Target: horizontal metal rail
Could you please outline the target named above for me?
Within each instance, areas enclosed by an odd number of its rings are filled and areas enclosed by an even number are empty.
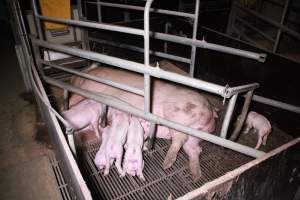
[[[188,86],[199,89],[216,94],[220,95],[227,98],[231,97],[230,95],[226,95],[227,87],[222,86],[212,83],[189,77],[175,73],[163,70],[158,67],[154,67],[146,66],[142,64],[122,59],[93,52],[85,50],[73,48],[63,45],[45,41],[36,39],[31,36],[31,41],[35,44],[42,47],[51,49],[57,51],[62,52],[76,56],[103,63],[132,71],[145,74],[148,74],[157,78],[163,79],[171,81]]]
[[[161,33],[154,32],[150,32],[150,37],[171,42],[177,43],[185,45],[195,46],[201,48],[213,50],[221,52],[239,56],[248,58],[256,60],[260,62],[265,62],[267,55],[264,53],[256,53],[248,51],[233,48],[216,44],[210,43],[205,41],[204,39],[200,40],[195,40],[188,38]]]
[[[38,14],[35,16],[42,20],[48,21],[56,23],[71,25],[74,26],[79,26],[83,27],[100,29],[104,30],[111,31],[126,33],[130,34],[143,36],[144,35],[144,31],[140,29],[124,27],[122,26],[105,24],[101,23],[102,24],[98,23],[85,21],[66,19],[62,19],[53,17],[50,17],[42,16]]]
[[[63,71],[66,72],[77,75],[84,78],[91,80],[108,85],[126,91],[142,96],[144,96],[144,91],[140,89],[116,82],[113,81],[88,74],[72,69],[62,66],[57,65],[47,61],[41,60],[43,59],[38,59],[39,62],[47,66],[49,66]]]
[[[188,38],[180,37],[162,33],[150,32],[150,37],[158,39],[186,45],[194,46],[198,47],[217,51],[221,52],[235,55],[252,59],[256,60],[260,62],[264,62],[266,58],[266,53],[256,53],[248,51],[233,48],[215,44],[206,42],[205,40],[195,40]],[[143,36],[145,32],[141,29],[131,28],[121,26],[113,25],[91,22],[77,20],[65,19],[61,19],[59,18],[42,16],[37,13],[34,14],[38,19],[52,22],[70,25],[83,27],[100,29],[104,30],[113,31]]]
[[[296,113],[300,114],[300,106],[297,106],[289,104],[275,100],[267,98],[260,96],[254,95],[252,100],[257,102],[272,106],[274,107],[281,108],[281,109]]]
[[[114,3],[100,2],[94,2],[88,1],[85,3],[93,4],[97,5],[98,4],[102,6],[118,8],[134,10],[140,11],[144,11],[145,9],[145,8],[141,6],[137,6],[121,4]],[[150,12],[154,12],[156,13],[170,15],[182,17],[193,18],[195,17],[195,15],[191,13],[187,13],[175,11],[162,9],[150,8]]]
[[[132,45],[119,43],[111,41],[101,39],[92,37],[88,37],[89,42],[90,41],[112,46],[126,49],[142,53],[144,53],[144,49],[140,47],[134,46]],[[190,64],[191,63],[190,59],[182,57],[169,54],[157,51],[150,50],[150,54],[156,56],[164,58]]]
[[[240,86],[232,87],[233,88],[228,88],[226,92],[228,93],[226,95],[230,96],[240,93],[248,91],[255,89],[259,87],[259,84],[257,83],[252,83],[254,84],[249,84]]]
[[[242,145],[219,137],[214,135],[185,126],[172,121],[167,120],[154,114],[150,113],[145,114],[144,111],[137,108],[125,102],[111,96],[103,94],[96,93],[89,91],[84,90],[67,83],[60,81],[47,77],[43,77],[43,80],[47,83],[67,90],[93,100],[97,101],[114,108],[118,109],[122,111],[127,112],[151,122],[169,127],[185,133],[202,139],[213,143],[233,150],[244,154],[253,157],[259,157],[265,154],[264,152]]]

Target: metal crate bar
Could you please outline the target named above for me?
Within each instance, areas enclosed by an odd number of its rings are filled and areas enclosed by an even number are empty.
[[[88,40],[94,42],[96,42],[102,44],[111,46],[116,47],[122,48],[134,51],[142,53],[144,53],[144,49],[140,47],[134,46],[132,45],[119,43],[111,41],[101,39],[92,37],[89,37]],[[183,57],[182,57],[169,54],[157,51],[150,50],[149,53],[152,55],[164,58],[185,63],[190,64],[191,60]]]
[[[287,33],[300,40],[300,34],[295,31],[294,31],[286,26],[275,21],[260,14],[248,8],[246,8],[241,5],[237,3],[233,3],[235,4],[233,5],[241,10],[245,11],[245,12],[254,16],[272,25],[281,29],[282,31]]]
[[[238,20],[240,22],[244,25],[248,27],[261,35],[268,40],[272,42],[275,42],[275,39],[270,36],[266,34],[262,31],[258,29],[254,26],[249,23],[241,18],[237,16],[236,15],[236,20]]]
[[[196,0],[195,11],[194,16],[196,17],[194,18],[193,31],[192,39],[194,42],[197,38],[198,22],[199,13],[200,7],[200,0]],[[196,46],[194,45],[192,45],[191,54],[191,61],[189,73],[191,77],[194,77],[195,64],[196,56]]]
[[[52,17],[40,16],[42,15],[37,14],[36,17],[37,17],[41,20],[49,21],[51,22],[70,25],[76,26],[80,26],[88,28],[93,28],[111,31],[126,33],[130,34],[143,36],[144,35],[144,31],[140,29],[131,28],[114,25],[105,24],[101,24],[93,22],[82,21],[76,20],[67,19],[63,19]]]
[[[271,99],[256,95],[253,96],[253,101],[254,101],[268,105],[275,107],[292,112],[300,114],[300,106],[297,106],[289,104],[279,101]]]
[[[191,128],[185,126],[172,121],[167,120],[151,113],[145,114],[144,111],[132,106],[125,102],[111,96],[92,92],[84,90],[67,83],[47,77],[43,77],[43,80],[49,84],[62,88],[66,89],[72,92],[105,104],[114,108],[121,110],[125,112],[131,113],[136,116],[152,122],[156,124],[160,124],[177,130],[202,139],[213,143],[233,150],[244,154],[253,157],[259,157],[265,154],[264,152],[242,145],[219,137],[208,133]]]
[[[87,1],[86,3],[98,5],[102,6],[118,8],[134,10],[140,11],[144,11],[145,9],[144,7],[140,6],[127,5],[114,3],[102,2],[95,2]],[[161,14],[163,14],[177,16],[181,17],[194,18],[194,14],[190,13],[179,12],[177,11],[166,10],[162,9],[150,8],[150,10],[148,11]]]
[[[218,51],[225,53],[236,55],[248,58],[258,60],[256,61],[264,62],[266,58],[266,54],[262,53],[261,54],[243,50],[233,48],[215,44],[206,42],[204,39],[200,41],[201,40],[192,40],[194,39],[180,37],[167,34],[153,32],[149,32],[151,37],[153,37],[157,39],[164,40],[181,44],[199,47],[202,48]],[[131,34],[136,35],[144,36],[144,31],[139,29],[125,27],[114,25],[94,23],[94,22],[81,21],[77,20],[63,19],[52,17],[47,17],[39,15],[36,8],[35,1],[36,0],[32,0],[35,9],[34,10],[35,17],[41,20],[52,21],[50,22],[65,24],[69,25],[80,26],[89,28],[93,28],[119,32]],[[43,34],[40,26],[39,31],[39,35]]]
[[[150,32],[150,36],[154,38],[167,41],[181,44],[186,45],[195,46],[201,48],[213,50],[221,52],[239,56],[248,58],[256,60],[260,62],[264,62],[266,58],[267,55],[264,53],[256,53],[248,51],[233,48],[216,44],[210,43],[205,41],[204,39],[200,40],[193,40],[189,38],[186,38],[167,34],[154,32]]]
[[[212,83],[192,78],[163,70],[158,67],[154,67],[146,66],[143,64],[138,63],[118,58],[80,49],[76,49],[68,46],[31,38],[31,41],[35,44],[40,46],[46,48],[80,57],[118,67],[132,71],[145,74],[149,74],[154,77],[163,79],[175,82],[181,84],[199,89],[216,94],[220,95],[223,97],[229,98],[231,93],[226,92],[228,88]]]
[[[81,72],[77,70],[72,69],[62,66],[60,66],[50,62],[42,60],[43,59],[38,59],[39,62],[47,66],[50,66],[57,69],[85,78],[91,80],[108,85],[126,91],[142,96],[144,96],[144,91],[140,89],[126,85],[106,79],[95,76]]]

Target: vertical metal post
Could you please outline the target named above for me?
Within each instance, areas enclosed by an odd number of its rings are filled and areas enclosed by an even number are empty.
[[[100,0],[97,0],[97,8],[98,22],[102,23],[102,18],[101,9]]]
[[[149,60],[150,44],[149,37],[150,25],[150,21],[149,17],[151,4],[152,4],[153,0],[147,0],[145,7],[144,14],[144,62],[145,66],[149,66]],[[149,74],[144,74],[144,111],[146,114],[151,112],[151,78]],[[150,150],[153,146],[154,139],[155,135],[156,124],[155,124],[151,122],[150,127],[149,140],[148,147]]]
[[[82,28],[80,28],[81,37],[82,43],[82,48],[85,50],[89,50],[90,48],[89,49],[89,44],[88,40],[87,31]],[[83,20],[84,19],[82,9],[82,1],[80,0],[77,1],[77,5],[79,20]]]
[[[238,95],[237,94],[233,96],[232,96],[229,102],[226,112],[223,122],[221,131],[221,135],[220,135],[221,137],[226,139],[227,134],[229,126],[231,119],[234,109],[237,98]]]
[[[232,1],[231,4],[231,10],[230,12],[228,21],[227,26],[226,34],[230,36],[231,35],[232,35],[234,29],[233,29],[236,13],[236,9],[234,5],[234,2],[236,1]]]
[[[200,0],[196,0],[195,10],[194,23],[193,28],[193,32],[192,39],[195,40],[196,40],[197,36],[198,22],[199,13],[200,5]],[[191,60],[190,69],[189,73],[191,77],[194,77],[195,60],[196,56],[196,47],[197,46],[193,45],[191,51]]]
[[[285,19],[288,9],[288,8],[290,1],[291,0],[286,0],[286,3],[285,3],[281,19],[280,23],[281,25],[278,30],[277,33],[275,43],[273,47],[273,51],[275,54],[278,49],[279,45],[279,43],[281,38],[281,34],[282,32],[281,27],[283,26]]]
[[[169,30],[170,24],[168,20],[165,24],[165,34],[168,34],[169,32]],[[164,45],[164,53],[167,53],[168,49],[168,44],[165,40]]]
[[[37,37],[42,40],[45,40],[44,33],[41,26],[41,20],[37,17],[39,13],[37,8],[36,1],[34,0],[32,0],[32,5],[34,17],[35,24],[37,32]],[[41,58],[41,53],[39,47],[37,45],[33,44],[33,49],[36,60],[36,62],[38,69],[39,73],[43,76],[44,74],[42,66],[42,64],[37,60]]]
[[[65,88],[63,93],[64,101],[64,110],[68,110],[69,108],[69,91],[66,89]]]
[[[66,132],[67,138],[69,145],[70,148],[75,158],[76,156],[77,158],[76,147],[74,137],[74,130],[71,128],[66,128]]]
[[[124,21],[127,22],[130,20],[130,12],[129,12],[125,10],[124,13]],[[127,0],[124,0],[124,3],[127,4]]]
[[[150,8],[153,1],[154,0],[147,0],[145,7],[144,16],[144,62],[145,66],[149,66],[149,53],[150,49],[149,38],[149,23]],[[150,106],[150,88],[151,84],[150,75],[148,74],[144,74],[144,91],[145,89],[144,96],[144,109],[145,113],[149,113],[151,109]]]
[[[250,105],[253,95],[253,90],[250,91],[249,90],[245,96],[245,101],[243,106],[241,116],[240,114],[240,119],[238,120],[234,130],[231,136],[230,135],[230,140],[235,141],[239,136],[239,134],[241,130],[247,115]]]

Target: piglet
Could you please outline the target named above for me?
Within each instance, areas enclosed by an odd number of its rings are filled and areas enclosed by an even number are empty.
[[[243,131],[243,133],[248,133],[250,129],[252,129],[253,128],[258,135],[258,140],[255,149],[259,149],[262,143],[264,144],[262,145],[266,145],[267,139],[272,129],[271,125],[267,118],[260,114],[253,111],[250,111],[247,116],[245,123],[245,127]]]
[[[104,128],[102,132],[101,145],[97,153],[96,154],[94,161],[94,162],[96,165],[100,170],[104,168],[106,165],[106,158],[105,154],[106,146],[109,134],[109,131],[110,127],[108,126]]]
[[[131,119],[126,142],[125,147],[126,150],[123,163],[123,177],[126,173],[132,176],[133,176],[137,175],[143,182],[145,179],[142,172],[142,171],[144,167],[144,164],[142,152],[144,140],[144,131],[138,119],[134,117],[131,118]]]
[[[121,167],[121,163],[123,154],[123,145],[125,144],[126,140],[127,133],[129,125],[129,114],[125,113],[115,110],[112,114],[112,124],[109,133],[108,140],[106,146],[105,154],[106,158],[106,163],[105,168],[104,175],[108,175],[109,173],[109,169],[110,167],[113,163],[115,160],[115,165],[117,169],[119,174],[123,177],[124,173]]]
[[[101,116],[101,104],[93,100],[87,99],[82,101],[68,110],[62,113],[63,117],[67,120],[75,131],[80,131],[84,130],[89,129],[95,132],[97,137],[100,138],[99,127],[99,120]]]

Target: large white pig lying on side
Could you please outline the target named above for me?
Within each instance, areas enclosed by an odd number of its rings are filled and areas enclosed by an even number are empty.
[[[244,128],[243,133],[247,133],[253,128],[256,133],[257,131],[258,139],[255,149],[259,149],[262,143],[264,144],[262,145],[266,145],[267,139],[272,130],[271,124],[270,123],[268,119],[262,115],[256,112],[252,111],[250,111],[247,116],[245,123],[245,127]]]
[[[152,105],[152,112],[157,115],[195,129],[207,132],[213,132],[215,128],[215,117],[217,116],[213,107],[208,101],[208,100],[197,92],[186,87],[173,85],[159,80],[153,80]],[[200,178],[200,174],[199,155],[201,151],[199,144],[200,139],[166,127],[161,127],[159,126],[156,133],[157,137],[172,138],[172,143],[168,151],[164,161],[163,166],[165,169],[170,167],[176,160],[177,154],[182,146],[189,157],[191,173],[195,181]],[[80,80],[72,79],[80,83],[79,87],[92,91],[100,92],[114,96],[128,103],[141,109],[144,109],[144,101],[143,97],[93,81],[76,78]],[[143,89],[143,76],[123,70],[104,67],[98,67],[91,70],[87,73],[100,77],[132,86],[138,88]],[[84,98],[78,95],[73,95],[70,99],[70,105],[74,105]],[[146,135],[150,134],[146,127],[145,133]],[[144,128],[147,123],[149,122],[144,122]]]
[[[129,126],[129,114],[118,111],[114,111],[112,115],[112,123],[110,128],[109,133],[108,139],[106,144],[105,153],[106,163],[105,168],[104,175],[108,175],[109,173],[109,169],[110,167],[113,163],[115,160],[115,165],[119,174],[122,176],[124,175],[123,169],[122,169],[121,165],[123,154],[123,145],[125,144],[128,130]]]
[[[144,131],[139,121],[136,117],[132,117],[130,121],[130,124],[127,136],[125,147],[126,150],[123,162],[123,171],[125,176],[125,172],[126,173],[132,176],[133,176],[137,175],[143,182],[145,179],[143,173],[144,163],[143,158],[142,151],[144,140]]]

